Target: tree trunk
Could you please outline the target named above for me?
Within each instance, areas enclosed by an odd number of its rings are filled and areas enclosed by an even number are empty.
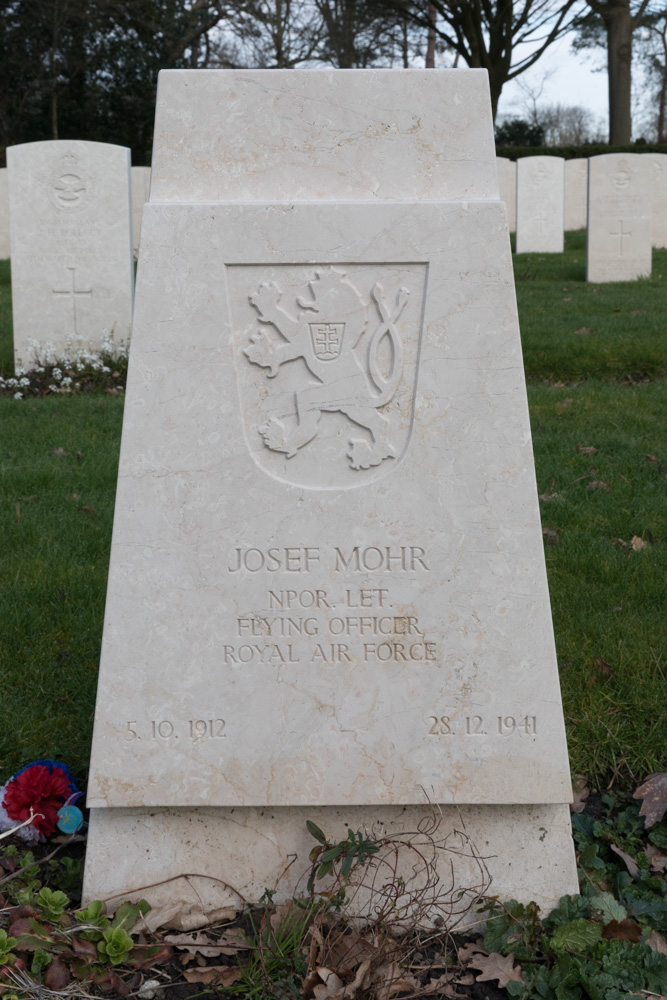
[[[660,37],[662,45],[661,82],[659,96],[658,123],[657,122],[658,143],[663,143],[667,142],[667,37],[667,26],[663,28]]]
[[[59,4],[55,2],[53,12],[52,31],[51,46],[49,54],[49,76],[50,100],[51,139],[56,141],[59,137],[58,120],[58,94],[57,89],[58,85],[56,65],[56,49],[59,39],[59,24],[58,20],[59,8]]]
[[[609,105],[609,145],[623,145],[631,142],[631,72],[633,24],[630,9],[630,0],[614,0],[601,11],[607,34]]]
[[[489,74],[489,84],[492,109],[492,117],[494,124],[497,115],[498,105],[502,90],[503,82],[499,80],[497,76],[490,69]]]
[[[425,68],[435,68],[436,40],[435,22],[436,20],[436,10],[434,4],[429,2],[428,7],[428,19],[429,23],[425,64]]]

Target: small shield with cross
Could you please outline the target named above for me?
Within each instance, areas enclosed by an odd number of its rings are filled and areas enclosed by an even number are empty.
[[[319,361],[335,360],[341,353],[345,326],[344,322],[318,322],[309,324],[315,354]]]

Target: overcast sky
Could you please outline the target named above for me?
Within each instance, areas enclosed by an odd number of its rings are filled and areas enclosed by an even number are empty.
[[[575,54],[571,52],[571,36],[564,36],[549,47],[545,53],[532,68],[504,87],[499,104],[499,115],[522,115],[522,105],[526,101],[517,81],[524,81],[532,88],[539,88],[544,81],[542,94],[538,103],[551,104],[581,105],[588,108],[598,117],[602,119],[606,131],[608,119],[607,72],[594,72],[595,67],[603,65],[605,57],[603,50],[595,50]],[[522,53],[517,48],[514,60]]]

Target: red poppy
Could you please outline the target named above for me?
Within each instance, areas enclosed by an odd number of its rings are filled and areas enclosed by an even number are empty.
[[[31,807],[35,814],[42,814],[41,818],[36,816],[32,823],[40,834],[46,837],[52,834],[56,828],[58,811],[71,794],[71,779],[61,768],[36,764],[25,769],[9,781],[5,790],[3,805],[10,819],[20,822],[29,819]]]

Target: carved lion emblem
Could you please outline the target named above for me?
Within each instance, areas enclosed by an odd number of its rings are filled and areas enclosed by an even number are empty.
[[[382,284],[376,280],[367,300],[342,270],[330,266],[319,269],[288,301],[276,281],[261,283],[249,301],[257,316],[259,329],[252,333],[243,353],[250,363],[268,369],[267,378],[280,380],[282,366],[301,358],[311,376],[294,393],[293,415],[280,419],[274,415],[257,429],[267,448],[291,458],[317,437],[323,412],[343,413],[353,425],[369,432],[364,438],[350,436],[346,454],[351,470],[368,469],[396,456],[397,452],[390,416],[380,411],[393,399],[401,380],[403,368],[403,347],[396,325],[408,301],[409,289],[400,286],[393,303],[387,302]]]

